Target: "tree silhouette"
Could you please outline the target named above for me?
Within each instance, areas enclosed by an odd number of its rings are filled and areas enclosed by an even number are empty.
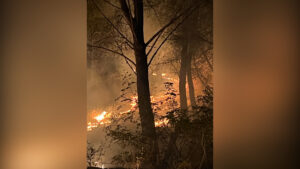
[[[155,128],[153,111],[151,107],[150,96],[148,69],[158,52],[172,34],[199,6],[197,3],[187,7],[175,15],[163,26],[146,42],[144,38],[144,6],[145,4],[143,0],[118,0],[116,4],[115,1],[109,1],[103,0],[99,2],[104,3],[110,6],[111,11],[115,10],[117,12],[121,13],[112,18],[108,17],[101,8],[96,0],[90,0],[93,5],[98,11],[102,15],[101,19],[106,21],[110,25],[112,30],[114,30],[114,36],[115,44],[112,49],[100,43],[96,44],[88,44],[88,47],[97,48],[110,53],[123,57],[126,62],[136,75],[137,83],[138,105],[142,131],[142,135],[144,139],[143,149],[147,155],[141,163],[141,168],[146,169],[155,168],[157,164],[158,152],[159,152]],[[134,54],[134,59],[132,59],[126,55],[124,50],[131,50]],[[153,48],[158,42],[160,38],[162,40],[156,49]]]

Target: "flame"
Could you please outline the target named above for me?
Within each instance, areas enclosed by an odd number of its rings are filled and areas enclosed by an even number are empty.
[[[160,120],[156,121],[155,122],[155,127],[159,127],[166,126],[168,124],[169,120],[165,118],[165,119]]]
[[[88,122],[87,129],[88,131],[92,131],[93,129],[98,127],[101,125],[106,124],[110,124],[109,118],[112,114],[105,111],[98,113],[100,111],[96,109],[92,111],[92,113],[97,115],[92,118],[96,121],[92,122]],[[119,115],[121,115],[129,113],[137,109],[138,107],[137,103],[138,101],[138,96],[132,96],[131,102],[130,104],[131,108],[127,110],[122,112],[119,112]],[[156,120],[155,121],[155,127],[162,127],[168,125],[169,120],[165,118],[166,119]],[[151,102],[153,103],[156,101],[163,99],[166,96],[162,95],[164,96],[159,96],[153,97],[155,96],[150,96]]]
[[[97,121],[95,122],[88,122],[87,129],[89,131],[93,130],[93,129],[98,127],[99,125],[108,124],[111,122],[107,119],[113,114],[108,112],[104,111],[103,112],[99,114],[97,109],[96,109],[91,112],[93,114],[98,114],[92,118]],[[126,114],[137,109],[137,102],[138,96],[132,96],[130,105],[131,105],[130,109],[122,112],[119,112],[120,115]]]
[[[137,102],[138,96],[133,96],[132,99],[131,103],[130,106],[131,104],[131,109],[129,110],[132,110],[137,107]]]
[[[178,79],[176,78],[169,77],[170,75],[166,73],[162,73],[160,74],[162,78],[170,81],[174,81],[178,82]],[[153,76],[157,76],[157,73],[152,73]]]
[[[88,122],[87,129],[89,131],[93,130],[95,128],[99,127],[100,125],[112,123],[111,122],[109,119],[109,118],[112,114],[113,113],[104,111],[102,112],[98,110],[100,109],[95,109],[90,113],[92,113],[93,119],[91,122]],[[119,112],[119,115],[123,115],[131,112],[136,110],[138,107],[138,96],[132,96],[131,98],[131,102],[129,103],[130,107],[128,110],[123,111]],[[167,119],[163,119],[159,120],[155,120],[155,125],[156,127],[160,127],[168,125],[169,120]],[[150,99],[152,103],[156,103],[155,102],[160,100],[164,100],[166,96],[165,95],[162,95],[158,96],[150,96]],[[170,76],[165,73],[161,73],[161,77],[164,79],[174,81],[178,81],[178,79],[176,78],[168,77]],[[154,73],[151,74],[154,76],[156,76],[160,74]],[[163,108],[160,110],[164,111],[165,109]]]
[[[102,113],[95,117],[95,118],[98,122],[102,121],[105,117],[105,116],[107,113],[108,112],[104,111]]]
[[[87,128],[88,131],[90,131],[99,126],[97,125],[99,124],[95,123],[89,122]]]

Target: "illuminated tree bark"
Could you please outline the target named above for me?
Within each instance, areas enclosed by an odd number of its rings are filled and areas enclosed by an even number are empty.
[[[186,84],[188,84],[189,90],[189,96],[190,102],[192,107],[196,106],[195,96],[194,91],[194,86],[192,78],[192,72],[191,68],[192,60],[192,52],[189,50],[190,46],[189,42],[187,41],[182,44],[181,58],[180,71],[179,83],[180,101],[180,105],[182,110],[188,109],[187,108],[188,106],[187,105]]]
[[[181,54],[180,75],[179,73],[179,84],[180,102],[180,106],[182,110],[186,110],[187,108],[187,104],[186,87],[186,83],[187,65],[186,61],[187,53],[187,43],[185,42],[182,47]]]
[[[196,105],[195,99],[194,88],[192,77],[192,72],[191,67],[192,61],[192,57],[194,53],[194,49],[192,49],[193,45],[192,44],[192,36],[191,32],[192,32],[194,28],[192,27],[191,26],[196,15],[192,15],[192,17],[188,18],[188,20],[184,23],[182,33],[182,39],[181,44],[182,48],[181,55],[180,76],[179,81],[180,97],[180,101],[181,109],[183,110],[187,109],[187,107],[186,84],[188,84],[189,90],[189,97],[191,105],[191,107],[195,107]]]
[[[192,108],[194,108],[196,105],[194,90],[194,87],[192,75],[192,71],[191,67],[193,54],[191,53],[193,52],[189,52],[189,54],[187,56],[187,75],[189,90],[189,96]]]

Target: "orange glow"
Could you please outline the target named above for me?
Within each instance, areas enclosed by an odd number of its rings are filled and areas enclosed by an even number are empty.
[[[169,120],[167,119],[162,119],[164,120],[159,120],[155,122],[155,127],[159,127],[166,126],[168,124]]]
[[[168,80],[169,81],[173,81],[178,82],[178,79],[177,78],[169,77],[171,75],[167,75],[167,73],[161,73],[161,77],[164,79]],[[157,76],[157,73],[152,73],[153,76]]]
[[[99,115],[94,118],[99,122],[102,121],[105,117],[105,116],[107,113],[108,112],[104,111]]]
[[[126,111],[126,109],[118,112],[112,113],[114,112],[108,111],[104,111],[98,108],[97,110],[97,108],[89,112],[91,118],[89,120],[87,126],[87,130],[90,131],[100,126],[111,123],[110,118],[113,114],[116,114],[116,117],[135,111],[138,109],[138,96],[131,96],[131,101],[128,103],[129,107]],[[163,93],[159,94],[161,95],[151,96],[150,97],[151,103],[158,103],[160,104],[153,105],[153,110],[154,109],[159,106],[163,105],[159,102],[166,100],[167,96]],[[169,77],[170,75],[166,73],[160,73],[162,74],[156,73],[152,73],[153,76],[161,75],[162,78],[166,80],[173,81],[178,81],[178,78]],[[160,120],[155,120],[155,127],[160,127],[167,126],[169,121],[168,119],[162,119]],[[160,115],[164,114],[168,107],[164,106],[162,107],[161,107],[157,113],[162,114]]]
[[[130,106],[131,104],[131,110],[132,110],[137,107],[137,102],[138,96],[133,96],[132,99]]]
[[[112,113],[108,113],[105,111],[100,114],[94,117],[94,119],[98,122],[88,122],[87,129],[87,131],[91,131],[96,128],[100,126],[100,125],[109,124],[112,122],[107,119],[111,114]],[[169,121],[168,119],[165,119],[161,120],[156,120],[155,123],[155,127],[162,127],[167,125]],[[133,107],[136,106],[136,104],[132,104],[131,103],[132,107],[131,109],[123,112],[120,112],[120,116],[121,115],[128,113],[133,110]]]

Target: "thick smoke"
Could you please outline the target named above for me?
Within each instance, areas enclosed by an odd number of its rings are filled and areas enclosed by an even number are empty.
[[[87,72],[87,101],[88,111],[92,109],[99,108],[99,107],[104,108],[109,105],[113,104],[115,98],[119,95],[121,86],[120,83],[120,78],[121,70],[120,59],[112,55],[111,56],[107,55],[103,55],[92,61],[89,66]]]
[[[122,78],[126,72],[131,73],[133,78],[135,79],[135,75],[121,56],[118,56],[100,49],[90,49],[88,52],[87,88],[87,94],[88,118],[93,119],[90,115],[90,111],[96,109],[109,112],[112,105],[116,103],[115,100],[121,94],[122,84],[123,83]],[[149,69],[150,92],[152,96],[161,95],[165,94],[165,87],[164,82],[169,81],[174,83],[174,87],[178,90],[178,81],[180,61],[173,61],[180,59],[180,49],[175,50],[171,42],[167,42],[162,48],[155,57]],[[107,164],[111,162],[113,156],[122,151],[122,148],[116,143],[109,142],[103,126],[88,132],[87,141],[96,146],[100,145],[104,146],[105,155],[103,157],[102,162]],[[146,15],[144,28],[145,38],[146,42],[151,36],[163,26],[155,19]],[[196,95],[200,93],[201,87],[196,84],[200,84],[196,78],[195,88]],[[126,55],[135,61],[132,51],[124,51]],[[158,40],[159,45],[163,40]],[[168,78],[172,79],[174,80],[169,80]]]

